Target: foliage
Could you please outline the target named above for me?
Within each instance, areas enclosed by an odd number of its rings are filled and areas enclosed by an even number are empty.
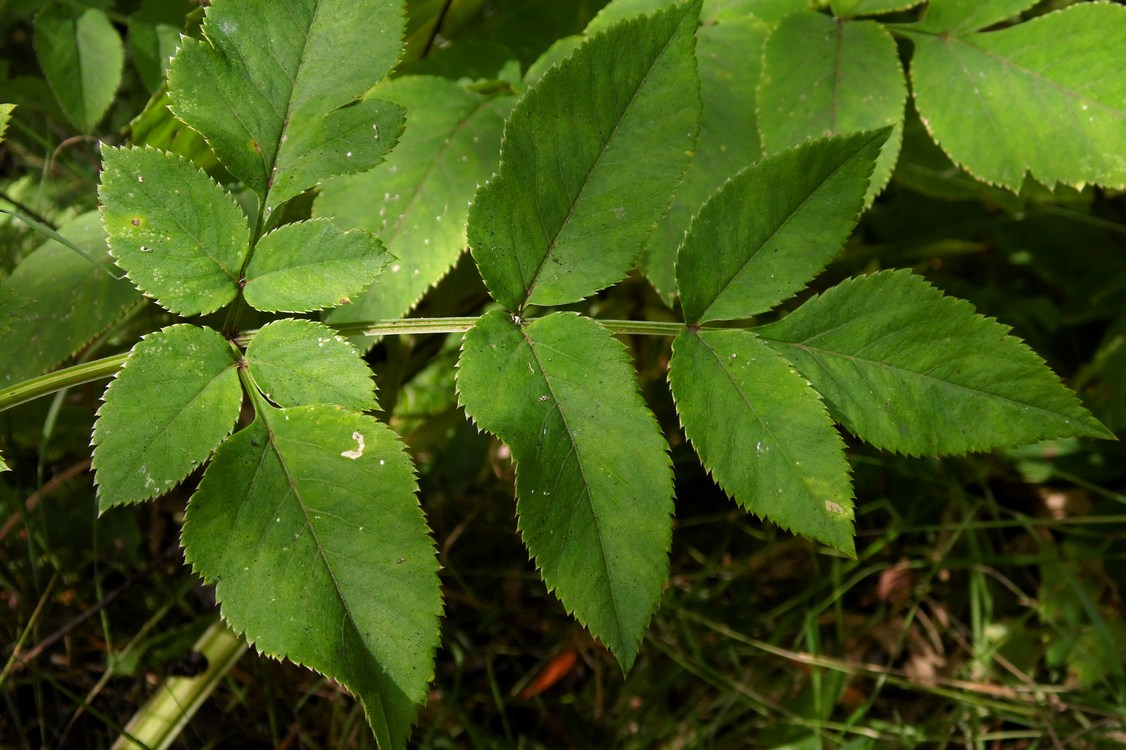
[[[0,296],[0,348],[7,352],[0,408],[111,376],[93,425],[90,456],[101,514],[171,493],[186,500],[180,544],[195,573],[213,586],[223,619],[261,653],[310,667],[354,693],[380,748],[405,746],[434,675],[443,607],[438,552],[419,500],[419,471],[438,473],[432,451],[457,453],[459,411],[502,443],[515,468],[517,531],[546,588],[628,674],[670,582],[675,496],[696,462],[741,509],[825,546],[834,560],[858,559],[856,485],[868,483],[854,438],[893,455],[951,455],[1114,435],[1006,324],[912,272],[879,267],[911,264],[854,231],[888,234],[894,211],[930,210],[925,194],[999,207],[1090,201],[1072,187],[1122,188],[1125,79],[1105,50],[1126,33],[1126,10],[1104,2],[1081,3],[1021,21],[1030,2],[833,2],[822,8],[761,0],[619,0],[560,18],[510,52],[510,32],[532,26],[517,3],[491,15],[470,3],[445,4],[431,22],[446,46],[418,48],[426,4],[381,0],[214,0],[201,11],[144,1],[129,15],[126,45],[109,4],[44,3],[31,24],[39,68],[67,122],[81,133],[99,133],[97,211],[68,210],[60,194],[43,216],[4,188],[14,216],[51,237],[38,247],[15,244]],[[1083,625],[1048,656],[1088,687],[1119,673],[1096,668],[1121,640],[1080,590],[1077,603],[1041,613],[1044,623]],[[128,109],[127,54],[142,85],[156,90],[121,146],[101,123]],[[1109,384],[1121,371],[1119,324],[1082,373],[1085,383]],[[35,99],[16,96],[19,108],[0,107],[0,137],[10,121],[21,145],[35,129],[20,117]],[[1112,428],[1121,409],[1119,392],[1093,403]],[[20,469],[21,441],[7,438],[0,470]],[[1085,576],[1045,571],[1044,590]],[[453,335],[430,346],[418,334]],[[650,299],[634,269],[657,291]]]

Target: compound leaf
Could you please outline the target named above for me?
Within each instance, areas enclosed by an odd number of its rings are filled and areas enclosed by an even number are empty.
[[[655,420],[637,393],[633,370],[624,347],[596,322],[570,313],[552,314],[524,326],[499,310],[484,315],[465,337],[457,381],[461,403],[476,423],[508,444],[517,467],[516,488],[520,532],[549,589],[554,590],[566,608],[611,650],[625,671],[633,663],[644,631],[658,603],[667,574],[667,553],[671,539],[672,479],[666,445]]]
[[[791,365],[747,330],[686,330],[676,337],[669,366],[669,382],[685,432],[702,460],[722,488],[744,507],[786,529],[822,542],[854,556],[852,490],[843,442],[816,393]]]
[[[282,408],[315,404],[334,404],[359,411],[377,408],[374,383],[370,371],[355,348],[331,328],[309,320],[283,319],[268,324],[255,334],[245,352],[251,377],[266,398]]]
[[[0,323],[0,352],[4,353],[0,373],[0,386],[8,386],[45,373],[63,362],[109,328],[143,299],[130,283],[110,275],[105,234],[98,212],[92,211],[81,215],[59,227],[58,234],[87,251],[90,258],[106,262],[102,267],[55,240],[48,240],[24,259],[2,283],[0,294],[13,300],[10,313]]]
[[[836,418],[852,433],[877,447],[913,455],[961,453],[1027,444],[1045,439],[1074,436],[1111,438],[1111,433],[1085,410],[1073,393],[1063,386],[1040,358],[1002,324],[977,314],[969,302],[945,296],[921,278],[907,271],[888,271],[851,279],[813,298],[782,320],[757,330],[773,348],[785,355],[825,398]]]
[[[404,747],[417,704],[425,700],[437,643],[441,602],[434,549],[417,497],[413,466],[394,432],[373,418],[321,404],[277,411],[257,398],[257,421],[222,443],[188,506],[182,539],[186,558],[204,579],[215,583],[223,617],[262,653],[310,667],[342,683],[361,701],[381,748]]]
[[[873,21],[843,21],[810,10],[793,13],[780,22],[766,43],[758,92],[759,125],[764,151],[770,155],[812,139],[893,125],[894,130],[883,147],[868,186],[867,206],[889,181],[899,153],[907,89],[894,38],[880,24]]]
[[[234,427],[242,401],[237,369],[238,360],[230,345],[217,331],[180,323],[148,335],[135,345],[123,367],[106,390],[93,433],[93,460],[101,510],[162,495],[204,462]]]
[[[206,137],[225,166],[259,195],[269,210],[328,176],[367,170],[379,163],[398,135],[402,114],[396,106],[374,102],[345,107],[386,75],[400,55],[404,20],[400,0],[296,0],[287,3],[270,0],[216,0],[208,6],[203,26],[204,41],[184,37],[168,72],[175,113]]]
[[[33,42],[42,69],[61,108],[71,123],[84,132],[90,132],[105,114],[120,84],[124,61],[124,44],[105,12],[96,8],[74,7],[62,3],[49,5],[37,15],[34,25]]]
[[[399,144],[385,163],[364,174],[344,176],[326,182],[315,204],[316,214],[331,216],[338,225],[363,228],[378,236],[397,260],[363,294],[352,297],[352,303],[331,311],[327,318],[335,323],[399,318],[408,313],[431,286],[441,279],[465,249],[468,208],[478,184],[484,181],[496,166],[503,123],[516,98],[509,93],[480,93],[448,80],[427,76],[409,76],[382,83],[373,93],[407,109],[408,126]]]
[[[910,73],[917,109],[930,134],[954,162],[979,179],[1018,191],[1027,173],[1050,187],[1060,182],[1073,185],[1089,183],[1121,188],[1126,185],[1126,74],[1106,49],[1126,49],[1126,7],[1108,3],[1081,3],[1002,30],[985,33],[948,34],[912,33],[915,48]]]
[[[689,160],[699,123],[698,83],[695,72],[694,41],[700,3],[696,0],[649,16],[625,21],[589,39],[561,64],[549,70],[520,100],[506,124],[498,176],[479,191],[469,216],[469,240],[474,259],[495,299],[510,310],[521,310],[526,304],[551,305],[575,302],[625,277],[653,227],[664,212]]]
[[[687,323],[742,319],[765,311],[801,289],[833,258],[854,226],[863,205],[869,176],[890,129],[815,141],[765,159],[740,172],[719,189],[700,210],[690,226],[678,256],[676,274],[683,312]]]
[[[267,234],[256,244],[254,253],[246,269],[244,293],[247,304],[262,311],[306,312],[348,303],[348,295],[361,291],[377,276],[391,258],[380,242],[366,231],[357,229],[343,231],[327,220],[316,219],[285,225]]]
[[[98,195],[103,205],[103,219],[112,255],[139,289],[172,312],[187,315],[211,313],[233,300],[238,293],[241,266],[248,251],[249,231],[243,211],[231,196],[203,172],[184,159],[149,148],[103,148],[103,173]]]
[[[1037,3],[1037,0],[929,0],[923,19],[918,27],[940,34],[972,32],[1013,18]]]

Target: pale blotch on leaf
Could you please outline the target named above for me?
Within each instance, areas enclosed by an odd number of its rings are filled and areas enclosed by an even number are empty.
[[[356,441],[358,446],[353,450],[348,450],[341,453],[342,456],[353,460],[359,459],[363,454],[365,446],[364,436],[358,431],[352,433],[352,439]]]

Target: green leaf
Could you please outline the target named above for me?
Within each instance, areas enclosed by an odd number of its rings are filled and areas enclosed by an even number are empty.
[[[830,5],[835,16],[840,17],[851,17],[869,15],[876,15],[906,10],[921,4],[925,0],[830,0]]]
[[[404,22],[400,0],[296,0],[282,3],[271,0],[215,0],[208,6],[203,26],[205,41],[184,38],[168,72],[175,113],[206,137],[225,166],[259,195],[268,211],[326,177],[367,170],[378,164],[394,143],[402,115],[396,108],[374,102],[345,107],[386,75],[400,57]]]
[[[13,291],[9,286],[10,278],[0,282],[0,337],[10,332],[12,326],[16,319],[22,315],[21,310],[28,304],[29,300]],[[4,343],[0,338],[0,349]]]
[[[801,289],[833,258],[851,231],[862,209],[869,176],[889,129],[812,142],[765,159],[740,172],[712,196],[692,222],[679,253],[676,274],[685,321],[694,324],[718,320],[743,319],[765,311]]]
[[[368,290],[327,316],[334,323],[400,318],[411,310],[427,290],[446,274],[467,246],[466,219],[474,191],[496,168],[503,123],[516,98],[509,93],[481,93],[437,77],[411,76],[383,83],[372,93],[407,109],[408,125],[399,143],[386,162],[368,173],[337,178],[326,183],[314,206],[316,214],[331,217],[339,225],[363,228],[378,236],[396,259]]]
[[[206,460],[233,428],[243,400],[236,367],[238,360],[230,345],[217,331],[181,323],[148,335],[135,345],[126,363],[106,390],[93,433],[93,460],[101,510],[163,495]]]
[[[907,271],[886,271],[849,280],[812,299],[782,320],[757,330],[771,346],[787,357],[824,397],[837,420],[858,437],[880,448],[915,455],[951,454],[1013,446],[1066,436],[1112,437],[1111,433],[1087,412],[1077,399],[1021,340],[1009,335],[1010,328],[976,313],[971,303],[946,296],[919,277]]]
[[[665,208],[688,162],[699,122],[698,85],[693,54],[699,4],[698,0],[645,17],[622,22],[585,42],[571,57],[550,71],[524,95],[506,124],[499,174],[478,192],[469,217],[469,237],[472,254],[494,298],[512,311],[529,304],[552,305],[577,301],[624,277]]]
[[[669,382],[686,435],[720,486],[744,507],[786,529],[817,540],[854,556],[852,490],[843,442],[815,391],[783,359],[747,330],[686,330],[676,337],[669,366]]]
[[[776,27],[765,46],[763,70],[758,89],[758,123],[765,152],[769,155],[812,139],[864,130],[874,130],[889,125],[895,127],[883,148],[870,181],[865,205],[869,205],[889,180],[899,154],[907,89],[895,42],[881,24],[871,21],[844,21],[811,11],[790,14]]]
[[[368,286],[390,259],[380,242],[369,233],[358,229],[343,231],[327,220],[317,219],[282,226],[261,238],[246,269],[244,296],[249,305],[263,311],[306,312],[348,303],[348,295],[359,292]]]
[[[214,153],[200,134],[190,128],[173,115],[169,107],[170,98],[166,92],[161,92],[151,98],[143,111],[129,123],[129,140],[133,146],[148,146],[183,157],[208,173],[218,172],[222,173],[223,169]]]
[[[2,455],[0,455],[0,472],[5,472],[11,470],[9,466],[6,462]]]
[[[126,280],[114,278],[107,270],[54,240],[49,240],[19,263],[0,288],[10,298],[9,312],[0,324],[0,386],[10,386],[49,371],[83,348],[119,320],[143,299]],[[96,260],[107,260],[106,236],[97,211],[90,211],[59,227],[60,235],[87,251]]]
[[[1126,185],[1126,78],[1114,56],[1107,56],[1106,50],[1126,48],[1126,7],[1105,3],[1082,3],[1000,31],[964,35],[912,33],[915,50],[910,70],[917,109],[930,133],[954,162],[981,180],[1018,191],[1027,173],[1050,188],[1059,182],[1075,185],[1090,183],[1120,188]]]
[[[72,7],[62,3],[49,5],[35,18],[33,40],[40,65],[62,110],[73,125],[85,132],[91,132],[107,111],[120,83],[124,60],[124,44],[104,11],[94,8]]]
[[[219,447],[188,507],[182,538],[187,560],[205,580],[214,582],[224,618],[262,653],[306,665],[345,685],[362,703],[381,748],[405,747],[417,704],[425,700],[439,638],[438,626],[441,604],[434,547],[417,500],[413,466],[394,432],[372,418],[319,404],[277,411],[257,399],[258,420]]]
[[[197,6],[188,0],[142,0],[140,8],[129,16],[128,43],[131,58],[145,86],[151,91],[160,88],[168,62],[179,46],[180,36],[185,24],[185,17]]]
[[[271,322],[257,332],[246,349],[246,359],[251,377],[267,399],[282,408],[315,404],[333,404],[359,411],[377,409],[374,384],[371,373],[355,348],[332,329],[313,321],[288,319]]]
[[[0,104],[0,141],[2,141],[6,133],[10,118],[15,106],[14,104]]]
[[[567,609],[612,651],[624,671],[633,664],[644,631],[661,597],[671,533],[672,479],[666,445],[655,420],[638,393],[626,349],[596,322],[570,313],[552,314],[524,326],[499,310],[484,315],[465,337],[457,381],[460,399],[469,417],[508,444],[517,466],[516,489],[520,532],[549,589],[554,591]]]
[[[753,10],[755,3],[749,0],[731,3],[706,2],[701,15],[701,24],[696,33],[696,57],[702,104],[700,134],[689,166],[671,204],[647,242],[640,265],[645,274],[666,301],[671,303],[676,291],[675,280],[676,254],[692,218],[706,199],[740,168],[761,158],[762,154],[756,122],[756,86],[759,79],[761,52],[769,28],[761,21],[745,14],[735,14],[733,10]]]
[[[241,266],[248,251],[249,233],[245,216],[232,196],[188,161],[153,149],[123,148],[103,148],[103,170],[99,193],[112,256],[140,290],[174,313],[190,315],[211,313],[235,299],[238,292]]]
[[[930,0],[919,28],[940,34],[972,32],[1010,19],[1037,4],[1037,0]]]

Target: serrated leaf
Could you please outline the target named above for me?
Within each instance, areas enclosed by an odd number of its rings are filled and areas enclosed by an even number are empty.
[[[124,44],[105,12],[95,8],[72,7],[65,4],[52,4],[39,13],[35,19],[33,41],[40,65],[61,108],[73,125],[85,132],[90,132],[105,114],[120,84],[124,61]]]
[[[127,361],[106,390],[93,433],[93,463],[101,510],[160,496],[171,489],[208,458],[234,427],[243,397],[236,368],[238,360],[229,343],[217,331],[181,323],[148,335],[135,345]]]
[[[425,700],[433,669],[441,604],[435,552],[417,497],[413,466],[394,432],[373,418],[320,404],[278,411],[258,400],[258,420],[222,444],[189,503],[182,538],[186,558],[204,579],[215,583],[223,617],[262,653],[308,666],[342,683],[361,701],[381,748],[405,747],[416,705]]]
[[[677,283],[686,322],[694,324],[718,320],[744,319],[765,311],[801,289],[832,259],[852,230],[862,208],[868,179],[889,129],[808,143],[765,159],[737,174],[707,201],[691,224],[677,257]]]
[[[911,66],[912,86],[918,111],[932,137],[954,161],[979,179],[1018,191],[1027,174],[1050,187],[1060,182],[1073,185],[1090,183],[1114,187],[1126,187],[1126,75],[1106,50],[1126,48],[1126,7],[1104,3],[1081,3],[999,31],[961,35],[920,33],[910,35],[916,46]]]
[[[249,231],[244,214],[230,194],[187,160],[148,148],[103,148],[103,171],[98,192],[111,252],[117,263],[141,291],[172,312],[184,315],[209,314],[235,299],[238,292],[241,266],[248,251]]]
[[[822,542],[854,557],[852,488],[843,442],[815,391],[783,359],[747,330],[686,330],[676,337],[669,366],[669,382],[685,432],[704,464],[722,488],[742,506],[788,530]]]
[[[869,205],[888,182],[899,154],[907,90],[895,41],[881,24],[871,21],[844,21],[811,11],[793,13],[780,22],[767,41],[763,57],[763,70],[758,89],[758,123],[765,153],[772,154],[814,138],[893,126],[892,133],[883,147],[870,180],[865,205]]]
[[[1010,19],[1037,4],[1037,0],[930,0],[927,5],[924,16],[918,27],[937,33],[963,33],[975,31]]]
[[[369,285],[391,258],[378,240],[366,231],[358,229],[343,231],[324,218],[285,225],[263,236],[255,246],[254,253],[246,269],[244,295],[247,303],[256,309],[267,311],[306,312],[348,303],[348,295],[359,292]]]
[[[925,0],[830,0],[830,6],[835,16],[842,17],[851,17],[869,15],[877,15],[910,9],[923,3]]]
[[[0,472],[5,472],[11,470],[2,455],[0,455]]]
[[[314,205],[316,214],[331,217],[339,225],[366,229],[378,237],[397,259],[364,293],[351,297],[353,303],[331,311],[326,318],[335,323],[399,318],[409,312],[427,290],[446,274],[466,247],[466,221],[468,206],[479,183],[483,182],[496,166],[503,122],[517,98],[510,94],[480,93],[453,82],[429,76],[409,76],[382,83],[372,94],[406,108],[408,124],[400,142],[384,164],[367,173],[336,178],[325,184]]]
[[[1063,386],[1040,358],[1002,324],[977,314],[969,302],[945,296],[921,278],[906,271],[888,271],[851,279],[815,297],[782,320],[757,330],[760,335],[808,378],[829,404],[835,418],[856,436],[880,448],[912,455],[964,453],[1019,445],[1057,437],[1112,437],[1111,433],[1087,412],[1073,393]]]
[[[208,6],[203,26],[205,41],[185,38],[168,72],[174,112],[206,137],[227,169],[256,192],[269,210],[325,178],[370,169],[383,159],[398,135],[395,108],[370,102],[357,109],[345,107],[386,75],[400,56],[404,19],[399,0],[298,0],[283,3],[272,0],[215,0]]]
[[[186,16],[197,6],[188,0],[142,0],[140,8],[128,17],[128,44],[131,58],[146,88],[152,91],[160,88],[168,62],[179,46],[180,34],[184,27]]]
[[[625,277],[657,220],[662,216],[687,164],[699,124],[698,84],[695,73],[694,38],[700,4],[697,0],[646,17],[625,21],[586,41],[576,52],[548,73],[523,96],[506,124],[499,174],[477,193],[469,218],[469,238],[472,254],[494,299],[513,311],[528,304],[551,305],[575,302]]]
[[[756,121],[755,93],[760,71],[761,49],[767,37],[766,23],[745,13],[755,7],[753,0],[741,0],[735,3],[706,2],[701,13],[701,24],[696,33],[696,57],[702,104],[700,134],[689,166],[669,208],[646,243],[640,265],[646,276],[666,301],[671,303],[676,291],[675,278],[676,254],[692,218],[706,199],[740,168],[762,157]]]
[[[457,378],[459,397],[469,417],[508,444],[517,466],[516,484],[518,523],[523,538],[548,586],[575,617],[608,646],[625,671],[633,664],[644,631],[660,599],[667,572],[667,554],[671,535],[672,481],[666,445],[654,419],[637,392],[633,370],[624,347],[596,322],[570,313],[557,313],[520,326],[500,310],[483,315],[465,338]]]
[[[334,404],[359,411],[377,408],[372,374],[356,349],[332,329],[316,322],[304,320],[284,319],[268,324],[256,333],[246,349],[246,359],[251,377],[268,400],[281,407],[291,407],[315,404]]]
[[[65,361],[123,317],[128,310],[143,300],[126,280],[114,278],[107,270],[54,240],[49,240],[24,259],[2,283],[4,292],[14,298],[9,315],[0,326],[0,352],[4,352],[0,372],[0,386],[12,385],[47,372]],[[92,211],[81,215],[59,227],[59,234],[85,250],[96,260],[107,259],[106,238],[98,212]]]
[[[14,104],[8,104],[0,104],[0,141],[2,141],[6,133],[10,118],[15,106]]]

